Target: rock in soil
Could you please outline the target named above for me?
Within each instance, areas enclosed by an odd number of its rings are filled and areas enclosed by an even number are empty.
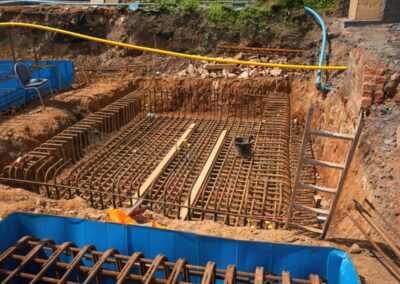
[[[358,244],[353,244],[350,249],[350,253],[354,254],[358,254],[362,252],[362,250],[359,246]]]

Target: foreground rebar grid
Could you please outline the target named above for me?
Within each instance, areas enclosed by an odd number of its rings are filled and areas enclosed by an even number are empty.
[[[24,281],[30,281],[30,283],[91,283],[95,281],[99,283],[110,280],[116,283],[128,283],[132,282],[151,283],[200,283],[214,283],[221,279],[226,283],[253,283],[257,284],[270,283],[295,283],[312,284],[325,283],[316,275],[312,273],[308,279],[302,279],[292,278],[289,271],[282,271],[282,275],[274,275],[265,271],[263,267],[257,267],[255,272],[245,272],[237,271],[236,266],[231,264],[225,269],[218,269],[215,262],[209,261],[206,266],[201,266],[188,264],[186,259],[178,258],[176,262],[170,262],[165,255],[159,254],[153,259],[148,259],[140,252],[135,252],[130,256],[121,255],[117,249],[111,247],[104,252],[97,251],[95,246],[89,244],[79,249],[73,242],[67,242],[57,245],[50,239],[39,240],[31,236],[25,236],[0,255],[0,281],[5,284],[15,280]]]
[[[186,89],[174,89],[168,90],[156,88],[137,90],[84,119],[54,137],[5,168],[3,176],[21,187],[20,180],[33,181],[38,183],[26,183],[21,186],[56,199],[80,196],[88,201],[94,208],[121,207],[131,206],[140,198],[154,211],[170,218],[222,221],[229,225],[241,226],[250,224],[263,228],[267,219],[279,227],[284,222],[291,190],[290,164],[290,107],[289,94],[275,91],[269,92],[260,88],[231,93],[206,90]],[[235,137],[254,135],[253,155],[246,158],[238,156],[235,149]],[[312,202],[312,196],[305,198],[307,202]]]

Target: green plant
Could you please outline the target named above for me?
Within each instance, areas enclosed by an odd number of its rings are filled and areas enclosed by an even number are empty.
[[[282,9],[300,9],[304,6],[308,6],[320,12],[322,12],[330,10],[335,9],[337,0],[267,0],[268,5],[278,7]]]
[[[155,2],[159,4],[159,9],[162,11],[168,11],[170,12],[174,10],[174,6],[172,4],[176,3],[175,2],[174,0],[157,0],[159,1]]]
[[[199,9],[200,5],[200,0],[181,0],[177,2],[178,6],[178,9],[188,15],[197,13]]]
[[[234,22],[234,11],[232,11],[228,9],[222,5],[218,4],[211,4],[209,8],[207,14],[209,20],[215,23],[228,22],[232,23],[232,19]]]
[[[265,5],[268,1],[269,0],[255,0],[255,2],[257,6],[261,6]]]
[[[335,9],[337,6],[337,1],[335,0],[304,0],[304,5],[314,9],[320,12],[330,11]]]

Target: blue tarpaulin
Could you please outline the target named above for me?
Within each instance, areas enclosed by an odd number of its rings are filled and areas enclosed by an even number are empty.
[[[38,61],[38,68],[36,68],[36,62],[31,60],[23,60],[22,62],[32,70],[31,76],[34,78],[41,78],[48,79],[53,90],[54,91],[61,91],[66,89],[72,85],[75,81],[73,62],[69,60],[46,60]],[[10,107],[14,107],[23,105],[24,99],[24,92],[22,86],[16,77],[13,69],[15,62],[11,60],[0,60],[0,111],[3,111]],[[32,91],[27,91],[26,98],[26,102],[34,100],[37,96],[36,92]],[[41,90],[41,94],[45,95],[50,92],[48,88],[44,87]]]
[[[25,235],[35,236],[41,239],[51,238],[58,244],[69,241],[73,242],[79,247],[89,244],[94,244],[99,251],[104,251],[109,248],[117,248],[121,254],[130,255],[134,252],[139,251],[143,253],[146,258],[154,258],[160,253],[166,255],[169,261],[175,261],[180,257],[186,258],[191,265],[206,265],[208,261],[215,261],[218,268],[225,269],[230,264],[235,264],[239,271],[254,272],[257,266],[263,266],[265,271],[281,275],[283,270],[289,271],[292,277],[297,278],[308,279],[310,274],[317,274],[330,284],[345,284],[360,283],[351,259],[346,253],[340,250],[327,247],[305,246],[263,242],[243,241],[205,236],[188,233],[156,228],[110,223],[74,218],[23,213],[13,213],[0,222],[0,254]]]

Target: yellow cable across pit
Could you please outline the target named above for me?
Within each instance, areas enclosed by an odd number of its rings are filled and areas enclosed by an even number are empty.
[[[196,55],[191,55],[182,53],[147,47],[124,43],[95,37],[60,29],[41,25],[18,22],[3,22],[5,23],[0,23],[0,27],[24,27],[43,30],[62,34],[70,36],[84,39],[95,42],[132,49],[148,52],[189,59],[198,60],[202,60],[221,63],[236,64],[248,65],[275,68],[295,69],[314,70],[327,70],[331,71],[336,70],[345,70],[348,68],[345,66],[327,66],[305,65],[283,64],[268,63],[245,61],[241,60],[225,59],[216,58],[204,56]]]

